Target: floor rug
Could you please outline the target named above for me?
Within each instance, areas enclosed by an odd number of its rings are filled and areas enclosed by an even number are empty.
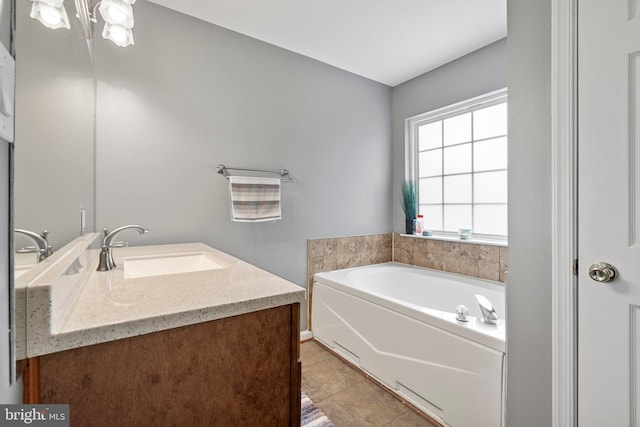
[[[334,427],[334,424],[328,418],[313,402],[303,391],[301,397],[301,427]]]

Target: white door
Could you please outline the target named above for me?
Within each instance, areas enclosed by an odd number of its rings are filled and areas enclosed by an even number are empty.
[[[640,0],[578,0],[578,258],[578,421],[580,426],[617,427],[640,426],[640,36]],[[618,276],[610,282],[598,282],[589,277],[589,267],[599,262],[609,263],[617,269]],[[606,277],[606,267],[600,267],[594,274]]]

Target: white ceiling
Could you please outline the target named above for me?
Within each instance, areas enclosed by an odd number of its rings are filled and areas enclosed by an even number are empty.
[[[502,38],[507,35],[506,0],[149,0],[149,1],[217,25],[315,59],[390,86],[394,86]]]

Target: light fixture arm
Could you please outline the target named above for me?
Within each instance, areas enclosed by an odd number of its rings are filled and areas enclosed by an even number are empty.
[[[75,0],[76,8],[78,13],[77,16],[82,26],[84,35],[87,40],[91,40],[93,37],[93,23],[96,22],[95,13],[95,6],[92,11],[90,0]]]
[[[97,22],[97,12],[98,8],[102,2],[101,0],[97,2],[96,3],[93,7],[92,13],[90,17],[91,21],[95,23]]]

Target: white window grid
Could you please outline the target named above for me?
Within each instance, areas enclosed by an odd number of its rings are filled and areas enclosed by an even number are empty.
[[[470,141],[463,142],[420,150],[418,133],[421,126],[440,121],[442,122],[449,118],[507,102],[507,88],[500,90],[410,118],[406,120],[406,178],[411,179],[416,183],[417,203],[420,212],[422,206],[440,206],[442,210],[443,225],[444,229],[444,211],[446,206],[471,206],[472,230],[475,214],[475,206],[507,206],[509,202],[475,202],[474,182],[477,175],[488,173],[507,171],[508,167],[488,170],[475,171],[474,152],[475,144],[503,137],[508,138],[508,134],[496,135],[486,138],[474,139],[473,130],[473,113],[471,117],[472,136]],[[419,168],[418,161],[420,153],[454,147],[464,146],[469,144],[471,148],[471,171],[444,174],[445,155],[442,156],[442,173],[431,175],[419,175]],[[445,202],[444,184],[445,186],[445,177],[471,175],[471,202],[465,203]],[[442,177],[442,203],[421,203],[419,197],[419,191],[420,179],[433,178]],[[490,240],[506,241],[507,235],[482,234],[474,233],[474,238]],[[435,235],[450,236],[457,236],[457,231],[433,230]],[[444,142],[444,125],[442,138]]]

